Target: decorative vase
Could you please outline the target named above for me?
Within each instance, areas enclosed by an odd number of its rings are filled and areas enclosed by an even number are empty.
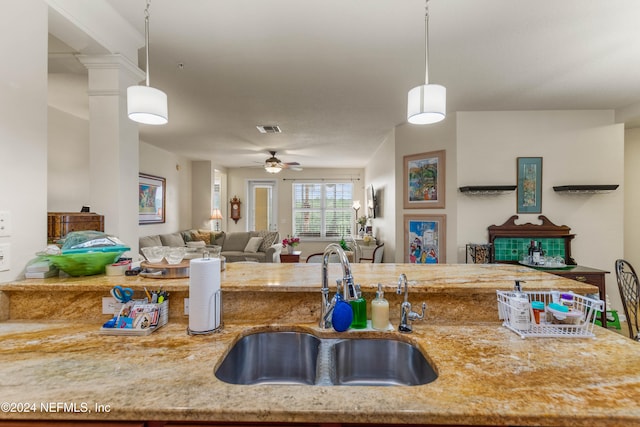
[[[281,253],[285,254],[289,254],[290,250],[290,247],[289,246],[285,246],[284,248],[283,246]]]

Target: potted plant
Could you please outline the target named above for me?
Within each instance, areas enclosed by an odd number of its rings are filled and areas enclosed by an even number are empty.
[[[300,244],[300,239],[294,236],[290,238],[289,234],[285,239],[282,240],[283,250],[283,252],[287,253],[290,251],[292,252],[296,246]]]

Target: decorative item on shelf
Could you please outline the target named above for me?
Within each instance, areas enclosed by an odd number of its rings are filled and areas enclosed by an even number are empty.
[[[127,87],[127,105],[128,117],[132,120],[143,124],[162,125],[168,123],[168,115],[167,96],[164,92],[149,85],[149,71],[150,67],[149,56],[149,14],[150,0],[147,0],[145,11],[145,36],[146,70],[145,74],[146,78],[146,85],[136,85]]]
[[[283,252],[288,253],[293,252],[296,246],[300,244],[300,239],[297,237],[290,237],[289,235],[284,239],[282,240],[283,250]]]
[[[374,240],[373,236],[369,234],[365,234],[363,237],[363,241],[364,245],[368,246]]]
[[[611,192],[617,189],[619,185],[614,184],[610,185],[572,185],[554,186],[553,188],[555,192],[567,193],[582,194],[591,194],[606,193]]]
[[[230,202],[231,207],[230,216],[233,221],[234,219],[234,223],[237,223],[240,218],[241,220],[240,207],[241,203],[240,199],[238,199],[236,195]]]
[[[212,210],[212,213],[210,219],[215,221],[216,226],[215,227],[215,231],[220,231],[220,222],[223,218],[220,209],[216,208]]]
[[[365,233],[365,229],[368,219],[368,217],[366,216],[362,216],[357,219],[357,223],[359,224],[359,228],[358,232],[359,236],[363,237]]]

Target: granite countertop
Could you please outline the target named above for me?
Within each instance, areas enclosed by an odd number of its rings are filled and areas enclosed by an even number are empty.
[[[407,387],[370,387],[283,385],[240,386],[223,383],[214,376],[214,371],[231,344],[243,334],[266,328],[226,325],[222,333],[206,336],[187,336],[184,323],[171,323],[147,337],[102,336],[98,333],[99,325],[62,322],[0,322],[0,392],[3,402],[34,403],[37,413],[0,413],[0,419],[106,419],[105,413],[96,412],[96,407],[109,407],[109,420],[157,420],[392,423],[588,426],[640,425],[640,345],[620,335],[598,328],[595,339],[522,339],[497,323],[459,327],[415,323],[415,333],[399,337],[418,345],[438,372],[439,379],[427,385]],[[314,325],[279,325],[270,329],[298,330],[327,335]],[[40,403],[60,402],[74,405],[66,410],[44,414]],[[394,333],[351,332],[339,336],[398,336]],[[91,412],[82,412],[84,406]]]
[[[99,333],[102,320],[71,320],[67,311],[49,319],[25,320],[16,315],[0,324],[0,394],[4,403],[33,403],[37,412],[0,412],[0,419],[132,420],[249,421],[282,422],[460,424],[585,426],[640,425],[640,344],[620,335],[596,326],[594,338],[521,338],[496,320],[495,288],[510,288],[515,277],[526,281],[530,289],[547,290],[553,287],[588,292],[594,287],[519,266],[451,266],[353,265],[354,278],[367,288],[380,282],[394,288],[399,272],[405,272],[413,283],[410,298],[415,303],[423,297],[437,307],[427,313],[427,321],[414,322],[414,333],[351,331],[341,334],[317,329],[317,312],[306,308],[267,322],[268,314],[252,311],[256,299],[272,294],[289,294],[289,301],[308,296],[316,309],[319,304],[319,266],[300,264],[242,267],[229,264],[223,275],[223,289],[233,309],[224,312],[224,330],[218,334],[192,337],[186,334],[187,318],[171,314],[169,324],[150,335],[138,337],[104,336]],[[284,385],[236,386],[219,381],[213,373],[232,344],[245,334],[265,330],[302,330],[323,337],[393,337],[416,344],[436,369],[439,378],[430,384],[407,387],[372,387]],[[126,284],[137,290],[150,285],[148,279],[95,276],[87,278],[31,280],[0,285],[0,292],[9,300],[27,295],[19,304],[8,302],[12,312],[29,300],[34,301],[31,311],[38,311],[39,303],[63,290],[81,300],[83,295],[107,291],[113,284]],[[188,280],[162,280],[164,287],[177,295],[188,289]],[[489,312],[491,321],[479,320],[477,312]],[[42,412],[55,406],[57,412]],[[467,302],[462,295],[472,294]],[[394,300],[391,312],[397,312]],[[246,300],[244,305],[232,300]]]
[[[569,289],[597,292],[597,288],[524,266],[507,264],[448,264],[428,265],[380,263],[376,264],[355,263],[350,266],[355,281],[362,286],[363,291],[375,291],[379,282],[387,289],[395,290],[400,273],[405,273],[411,284],[411,293],[438,293],[444,290],[448,293],[467,293],[472,288],[474,292],[495,293],[495,289],[512,289],[515,279],[526,282],[523,287],[530,290]],[[227,263],[226,269],[220,274],[223,290],[229,292],[244,292],[248,290],[263,292],[310,292],[317,293],[321,285],[321,263],[251,263],[247,264]],[[29,279],[0,284],[0,291],[86,291],[101,290],[117,284],[125,285],[141,291],[143,287],[160,285],[165,289],[171,291],[188,290],[188,279],[155,279],[137,276],[97,276],[38,279]],[[342,277],[340,264],[329,264],[330,288],[334,288],[333,279]]]

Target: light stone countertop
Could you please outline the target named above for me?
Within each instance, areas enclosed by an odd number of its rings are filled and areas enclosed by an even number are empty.
[[[452,314],[439,322],[428,316],[427,321],[414,323],[414,334],[351,331],[341,334],[318,330],[315,312],[298,321],[299,313],[265,323],[265,315],[246,309],[225,313],[223,333],[204,336],[187,336],[185,319],[173,315],[168,325],[146,337],[101,336],[101,320],[25,320],[16,315],[0,324],[0,394],[2,402],[36,403],[37,413],[0,412],[0,419],[255,421],[275,422],[380,423],[594,426],[640,425],[640,345],[621,335],[596,327],[596,338],[521,338],[501,325],[495,314],[495,288],[511,289],[514,277],[525,280],[530,289],[548,290],[552,287],[590,292],[593,287],[518,266],[417,266],[380,264],[385,267],[353,265],[354,278],[366,288],[382,281],[386,288],[394,288],[400,271],[419,283],[411,286],[410,299],[438,300],[438,295],[451,294],[458,306],[465,293],[485,294],[494,304],[481,310],[492,312],[489,322]],[[232,344],[244,334],[264,330],[303,330],[323,337],[390,336],[416,344],[432,363],[440,377],[430,384],[408,387],[371,387],[280,385],[239,386],[220,382],[213,373]],[[243,268],[229,264],[222,283],[228,300],[267,295],[276,288],[294,297],[308,293],[319,306],[319,266],[301,264],[261,267]],[[24,294],[36,299],[53,295],[62,290],[80,295],[107,290],[115,284],[126,284],[136,289],[149,285],[149,279],[96,276],[83,278],[33,280],[1,284],[0,291],[9,300]],[[188,289],[188,280],[162,280],[164,288],[178,294]],[[43,413],[40,404],[67,403],[67,411]],[[96,404],[109,409],[108,415],[96,411]],[[473,312],[473,306],[462,304],[461,312]]]

